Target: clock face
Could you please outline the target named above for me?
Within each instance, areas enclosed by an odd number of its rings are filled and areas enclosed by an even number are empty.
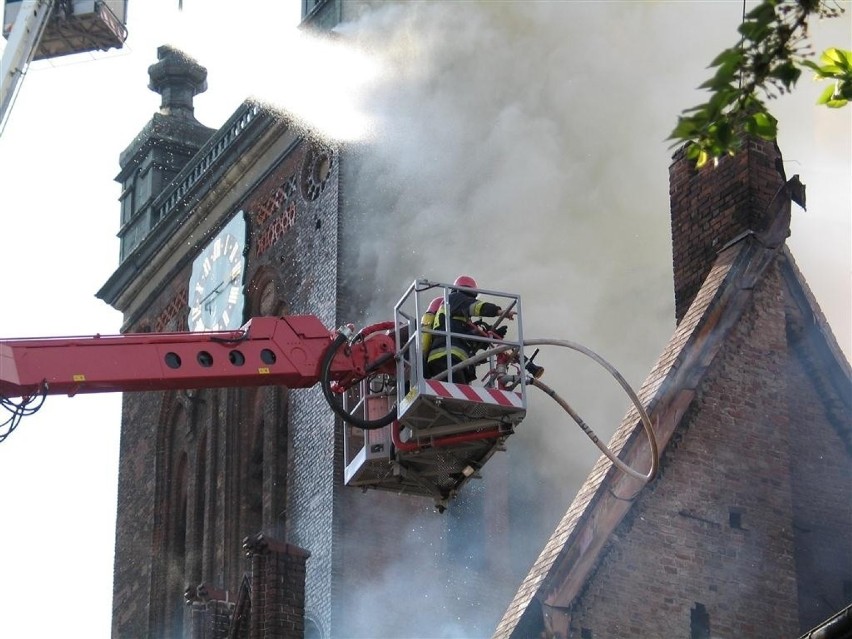
[[[229,330],[239,328],[242,324],[244,303],[243,290],[245,230],[245,220],[241,211],[228,224],[204,249],[194,262],[188,290],[189,316],[189,326],[191,331],[218,330]]]

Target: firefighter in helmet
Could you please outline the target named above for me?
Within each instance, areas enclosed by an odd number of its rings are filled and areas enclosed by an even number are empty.
[[[447,331],[447,314],[451,317],[449,321],[450,343],[447,345],[445,335],[433,334],[431,345],[427,358],[426,374],[430,377],[434,377],[446,371],[448,362],[447,353],[449,349],[451,367],[473,356],[477,351],[486,346],[487,342],[463,339],[458,335],[476,335],[478,330],[471,323],[471,317],[499,317],[504,311],[496,304],[477,300],[477,292],[462,289],[478,289],[476,281],[471,276],[461,275],[453,282],[453,288],[447,298],[448,306],[441,304],[434,316],[432,328],[436,331]],[[469,383],[476,379],[475,366],[471,365],[453,372],[451,381]],[[507,319],[514,319],[515,311],[509,311],[506,315]]]

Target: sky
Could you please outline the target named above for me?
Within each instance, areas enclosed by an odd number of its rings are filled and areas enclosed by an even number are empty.
[[[463,268],[479,278],[484,287],[523,293],[527,336],[572,339],[603,353],[637,387],[673,330],[667,182],[671,150],[665,140],[680,110],[702,101],[694,88],[710,75],[705,67],[718,51],[734,43],[740,2],[534,3],[444,3],[449,9],[422,2],[405,15],[392,6],[342,30],[359,48],[342,52],[297,36],[299,1],[243,0],[238,12],[195,0],[147,0],[130,0],[128,14],[129,39],[123,50],[36,63],[30,69],[0,141],[2,337],[116,334],[123,318],[94,295],[115,269],[118,258],[118,156],[157,109],[160,97],[147,89],[147,69],[161,44],[175,44],[208,68],[208,91],[195,98],[197,119],[218,128],[249,95],[296,112],[347,143],[364,160],[351,169],[351,199],[362,218],[352,256],[359,268],[353,282],[372,294],[369,313],[381,317],[416,276],[449,281]],[[59,636],[67,628],[86,628],[90,637],[110,635],[120,395],[49,397],[39,414],[26,418],[0,449],[0,636]],[[788,176],[798,172],[808,187],[808,212],[795,211],[789,245],[848,358],[852,352],[852,248],[850,167],[851,109],[830,112],[812,105],[822,88],[803,78],[796,92],[774,104]],[[559,446],[533,427],[518,435],[519,449],[537,457],[509,453],[513,478],[552,482],[555,521],[598,453],[580,434],[567,431]],[[597,393],[608,381],[560,354],[543,363],[558,392],[590,398],[589,412],[613,430],[626,405],[617,392]],[[834,45],[852,48],[849,12],[842,19],[813,28],[817,48]],[[533,406],[525,424],[555,420],[549,408]],[[432,232],[445,239],[438,260],[427,247]],[[533,538],[528,555],[541,545]]]

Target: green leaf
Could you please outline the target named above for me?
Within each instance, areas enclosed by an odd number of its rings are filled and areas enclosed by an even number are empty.
[[[721,121],[715,128],[715,136],[718,143],[721,148],[726,149],[729,147],[733,138],[733,131],[731,125],[728,121]]]
[[[826,87],[817,100],[816,104],[828,104],[832,99],[834,97],[836,85],[833,85]]]
[[[830,66],[835,65],[843,69],[852,69],[852,51],[847,51],[836,48],[829,48],[822,53],[821,57],[821,61]]]
[[[680,117],[677,125],[670,135],[668,139],[672,139],[687,140],[694,136],[698,131],[698,129],[692,120]]]
[[[837,81],[835,84],[826,88],[817,100],[817,104],[822,104],[830,108],[842,108],[847,104],[852,96],[852,86],[845,87]]]
[[[775,17],[775,6],[776,2],[772,0],[765,0],[753,9],[746,15],[746,19],[753,20],[757,20],[765,22],[772,21]]]
[[[747,131],[764,139],[771,140],[777,138],[777,120],[767,112],[763,111],[752,114],[745,125]]]
[[[742,92],[729,85],[727,87],[717,90],[707,104],[708,109],[718,113],[737,102],[742,96]]]
[[[795,85],[801,74],[801,69],[797,68],[792,62],[789,61],[774,68],[769,75],[779,80],[788,91]]]
[[[754,22],[743,22],[738,29],[739,33],[745,38],[754,42],[759,42],[765,39],[771,30],[766,23]]]
[[[820,68],[820,71],[823,76],[830,77],[835,77],[843,73],[842,67],[834,64],[826,64]]]
[[[720,53],[711,63],[709,67],[724,66],[736,66],[740,64],[743,58],[743,53],[741,49],[737,48],[736,49],[730,48]]]
[[[808,60],[802,60],[801,65],[811,69],[816,75],[821,77],[825,77],[821,67],[812,61]]]

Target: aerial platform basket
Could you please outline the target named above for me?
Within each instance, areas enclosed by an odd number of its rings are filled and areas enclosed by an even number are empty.
[[[52,58],[66,55],[122,47],[128,36],[126,26],[127,0],[55,0],[53,14],[45,25],[43,33],[33,54],[33,60]],[[8,38],[20,11],[32,10],[33,3],[20,0],[6,0],[4,4],[3,36]]]
[[[496,339],[436,330],[421,325],[421,320],[432,299],[439,297],[446,302],[453,289],[450,285],[418,280],[412,284],[394,309],[398,357],[397,366],[397,390],[398,419],[417,436],[433,436],[470,431],[498,425],[519,423],[526,414],[526,393],[524,383],[519,383],[510,388],[498,383],[498,377],[488,374],[497,369],[496,356],[488,357],[477,369],[482,380],[471,384],[464,383],[459,371],[450,370],[445,379],[429,379],[424,370],[424,357],[422,346],[427,336],[443,336],[452,346],[455,341],[464,340],[477,343],[482,351],[498,346],[514,349],[523,357],[522,315],[519,295],[481,289],[470,289],[479,298],[516,312],[512,334],[503,339]]]
[[[503,444],[526,415],[526,391],[523,366],[516,366],[516,371],[508,371],[500,364],[496,353],[484,358],[477,366],[478,379],[470,384],[464,383],[459,371],[450,371],[444,379],[429,379],[424,369],[423,342],[427,336],[442,335],[451,346],[455,340],[477,341],[481,353],[497,349],[517,353],[517,362],[524,362],[521,307],[519,295],[481,289],[470,289],[479,299],[495,303],[502,308],[515,311],[516,316],[505,339],[492,335],[473,336],[438,330],[420,324],[433,298],[440,297],[446,302],[453,289],[452,285],[419,280],[412,284],[395,307],[397,378],[366,382],[350,401],[357,403],[363,415],[372,417],[387,413],[395,401],[397,408],[397,421],[380,429],[368,431],[346,425],[344,478],[348,485],[433,497],[441,510],[467,480],[477,476],[483,465]]]

